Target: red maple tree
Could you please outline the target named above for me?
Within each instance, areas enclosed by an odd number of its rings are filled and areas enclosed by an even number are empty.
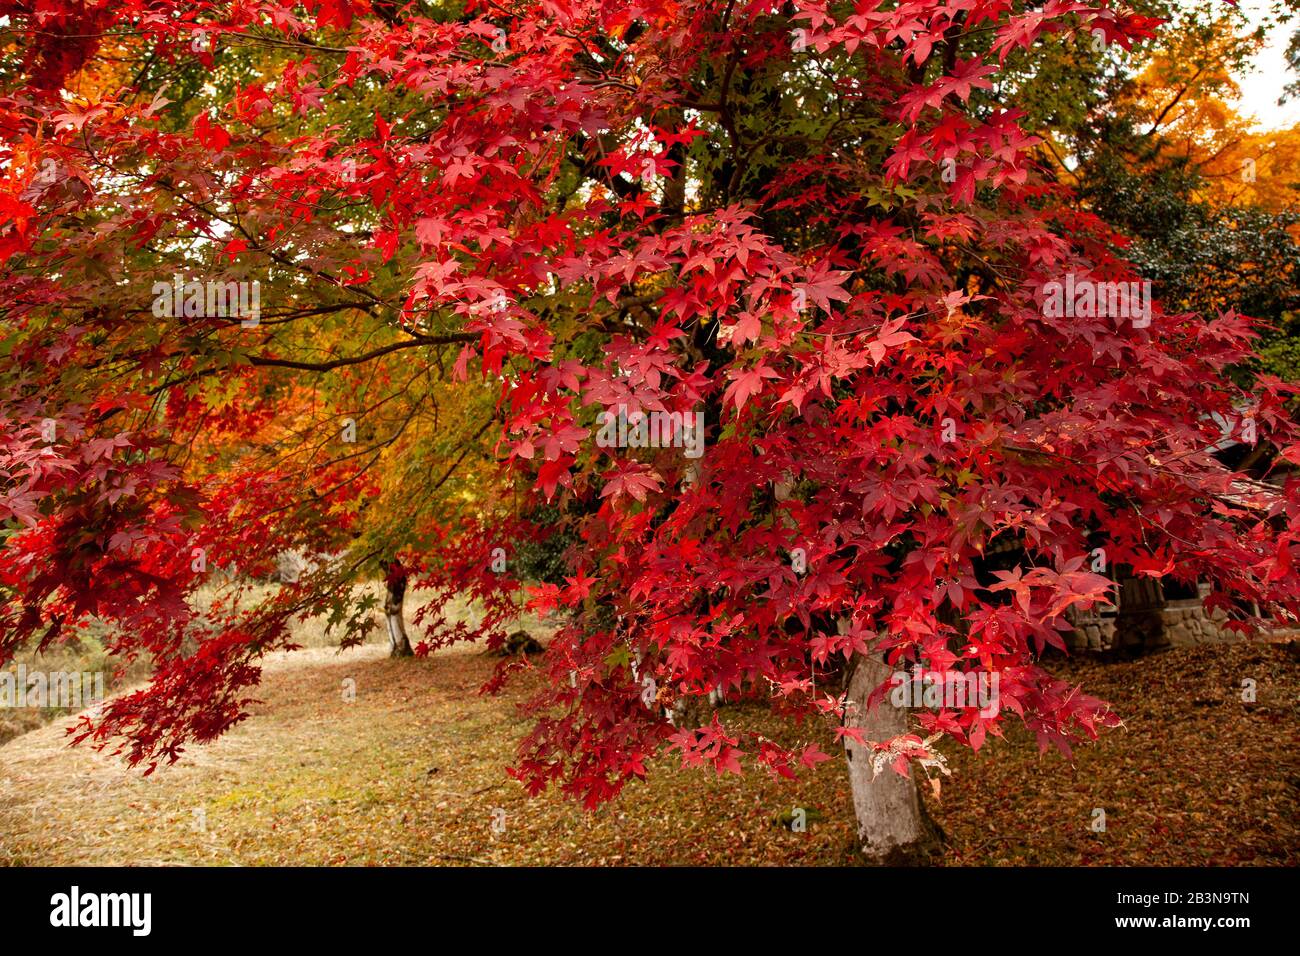
[[[879,857],[924,838],[911,783],[871,768],[938,758],[942,738],[979,748],[1014,713],[1048,746],[1093,736],[1117,716],[1043,670],[1039,656],[1069,628],[1067,613],[1109,600],[1115,587],[1096,560],[1136,575],[1213,583],[1208,605],[1228,611],[1243,630],[1300,610],[1295,478],[1248,483],[1214,455],[1227,434],[1272,444],[1278,463],[1300,463],[1285,383],[1231,377],[1252,358],[1247,318],[1168,314],[1142,297],[1118,236],[1030,162],[1033,139],[995,86],[1001,69],[1049,33],[1100,35],[1128,47],[1156,24],[1102,2],[970,0],[796,4],[707,0],[472,2],[454,14],[411,3],[4,2],[0,6],[24,44],[4,55],[0,258],[7,270],[0,431],[0,663],[25,644],[46,645],[90,617],[111,623],[117,652],[152,656],[156,676],[82,729],[102,744],[123,736],[132,762],[175,759],[189,740],[209,741],[243,717],[263,653],[286,645],[292,617],[329,608],[341,619],[368,554],[323,564],[252,609],[218,604],[201,615],[189,599],[215,566],[265,572],[284,549],[346,554],[377,488],[363,458],[303,467],[210,454],[200,476],[188,456],[200,433],[246,442],[279,415],[266,383],[337,381],[352,389],[367,366],[441,368],[463,387],[500,387],[492,420],[511,503],[438,520],[417,511],[423,549],[400,563],[426,597],[418,653],[452,640],[502,637],[520,581],[493,565],[531,543],[567,537],[566,574],[529,588],[530,607],[562,622],[540,665],[549,674],[514,771],[534,792],[556,782],[591,806],[613,797],[666,746],[687,762],[735,772],[748,760],[782,776],[827,758],[813,744],[786,746],[726,727],[672,719],[678,701],[715,692],[760,697],[786,714],[834,718],[849,751],[865,849]],[[998,673],[1002,710],[921,710],[916,729],[878,704],[891,671],[910,667]],[[181,263],[243,282],[262,277],[281,299],[252,324],[202,310],[160,318],[147,291],[171,282]],[[1044,307],[1046,291],[1061,283],[1135,297],[1066,311]],[[322,312],[367,325],[320,348],[291,331]],[[194,384],[219,379],[240,395],[234,421],[218,421]],[[478,628],[441,619],[444,602],[469,592],[489,608]],[[412,502],[440,488],[437,467],[409,488]],[[685,454],[692,415],[701,414],[702,455]],[[646,422],[669,423],[654,443],[626,439]],[[615,420],[625,429],[613,448],[597,434]],[[170,69],[199,109],[163,84]],[[883,806],[903,822],[872,826]]]

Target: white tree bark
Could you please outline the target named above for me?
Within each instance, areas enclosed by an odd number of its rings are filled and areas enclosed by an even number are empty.
[[[901,864],[921,862],[939,840],[938,831],[925,812],[915,778],[904,778],[887,766],[873,778],[871,753],[846,736],[846,751],[860,847],[870,861],[881,864]],[[868,742],[879,743],[908,732],[906,710],[894,707],[886,697],[870,713],[866,709],[867,699],[872,690],[888,679],[891,672],[885,664],[874,656],[855,656],[848,694],[853,709],[845,723],[858,728]]]
[[[413,652],[404,626],[404,599],[407,583],[406,576],[391,578],[386,582],[386,593],[384,607],[390,643],[390,656],[395,657],[412,656]]]

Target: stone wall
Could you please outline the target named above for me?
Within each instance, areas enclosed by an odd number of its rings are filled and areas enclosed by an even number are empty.
[[[1200,588],[1200,597],[1182,600],[1169,600],[1162,611],[1166,646],[1179,647],[1210,643],[1226,643],[1242,639],[1241,633],[1227,630],[1222,626],[1227,620],[1227,614],[1219,609],[1210,614],[1206,612],[1202,605],[1203,598],[1210,592],[1210,586],[1202,584]]]
[[[1068,615],[1076,628],[1065,636],[1066,644],[1072,652],[1094,652],[1098,653],[1109,650],[1114,646],[1115,618],[1113,614],[1105,614],[1095,610],[1086,612],[1076,611]]]
[[[1075,629],[1066,635],[1066,642],[1071,652],[1103,653],[1118,650],[1138,653],[1210,643],[1225,643],[1243,639],[1241,634],[1223,628],[1228,616],[1221,609],[1209,614],[1203,606],[1203,600],[1210,592],[1210,585],[1199,585],[1199,595],[1193,598],[1165,600],[1157,581],[1128,579],[1122,582],[1119,605],[1084,612],[1076,611],[1068,615]]]

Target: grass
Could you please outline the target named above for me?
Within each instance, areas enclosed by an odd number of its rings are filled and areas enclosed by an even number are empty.
[[[31,650],[16,656],[5,669],[16,673],[19,665],[25,666],[28,674],[43,672],[103,673],[105,692],[109,695],[147,679],[152,669],[146,659],[125,660],[110,653],[106,648],[107,629],[93,620],[86,628],[65,636],[42,653]],[[67,710],[48,708],[0,708],[0,744],[65,716]],[[290,635],[294,642],[304,647],[326,647],[334,645],[318,617],[291,622]],[[248,607],[271,596],[279,584],[243,581],[236,607]],[[233,592],[214,585],[196,591],[194,609],[201,614],[206,612],[217,597]],[[366,643],[382,643],[386,638],[377,616]],[[355,591],[357,596],[380,591],[379,584],[358,585]]]

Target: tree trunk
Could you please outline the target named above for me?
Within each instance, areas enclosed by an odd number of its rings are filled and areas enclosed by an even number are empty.
[[[405,630],[403,609],[407,580],[406,572],[399,562],[384,564],[386,592],[384,607],[390,643],[390,657],[412,656],[413,652]]]
[[[942,835],[926,812],[915,779],[902,777],[887,765],[873,778],[872,753],[846,736],[846,752],[860,847],[870,861],[880,865],[904,865],[924,863],[940,844]],[[870,712],[866,710],[867,699],[873,689],[888,679],[891,671],[876,655],[855,657],[847,696],[856,709],[847,717],[846,724],[860,728],[866,741],[878,743],[908,732],[906,711],[891,704],[887,697]]]

